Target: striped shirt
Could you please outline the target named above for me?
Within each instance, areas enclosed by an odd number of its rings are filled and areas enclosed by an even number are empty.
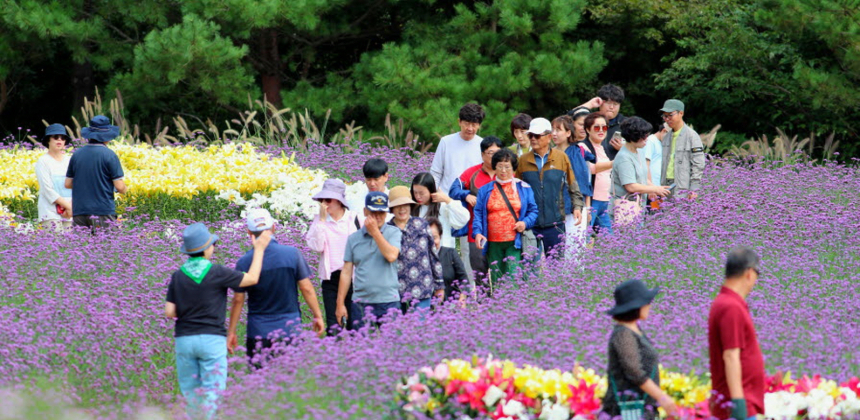
[[[335,221],[329,214],[324,222],[319,221],[319,215],[316,215],[305,237],[309,248],[314,251],[322,254],[319,259],[318,276],[324,280],[330,280],[331,273],[342,269],[344,264],[344,252],[349,235],[357,231],[356,224],[356,214],[350,211],[346,211],[339,221]]]

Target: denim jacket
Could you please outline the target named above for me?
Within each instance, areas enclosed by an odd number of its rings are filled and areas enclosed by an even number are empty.
[[[593,196],[593,190],[591,182],[591,174],[587,162],[596,163],[596,158],[589,150],[581,148],[577,143],[566,147],[565,152],[569,159],[578,185],[583,198]],[[565,193],[565,214],[572,214],[573,210],[571,206],[570,196]]]

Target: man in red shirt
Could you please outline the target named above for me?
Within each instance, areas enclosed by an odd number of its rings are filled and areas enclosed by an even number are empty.
[[[731,251],[727,257],[725,281],[711,307],[708,322],[708,334],[711,374],[714,393],[711,399],[711,411],[714,416],[720,419],[732,418],[738,420],[744,420],[764,413],[765,373],[764,362],[751,316],[745,298],[751,293],[759,275],[759,257],[749,248],[741,247]]]
[[[484,185],[495,179],[495,174],[492,168],[492,156],[503,147],[501,140],[493,135],[482,139],[480,144],[482,163],[471,167],[464,171],[452,184],[448,194],[452,199],[461,200],[470,212],[470,219],[467,226],[455,232],[454,236],[465,236],[460,243],[462,257],[471,280],[475,281],[479,285],[486,286],[484,280],[487,274],[488,268],[487,262],[482,250],[477,248],[473,235],[472,226],[474,215],[474,207],[477,201],[477,191]]]

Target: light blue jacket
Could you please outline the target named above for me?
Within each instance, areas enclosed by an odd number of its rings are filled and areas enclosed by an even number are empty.
[[[516,184],[521,206],[518,221],[523,221],[526,225],[526,229],[531,229],[534,225],[538,216],[538,208],[534,196],[533,189],[526,183],[516,178],[513,182]],[[473,232],[474,237],[480,234],[486,237],[488,232],[487,204],[491,193],[495,186],[496,182],[494,181],[479,188],[476,205],[474,209]],[[515,248],[522,249],[522,234],[517,231],[515,242]],[[482,251],[486,256],[488,246],[485,245]]]

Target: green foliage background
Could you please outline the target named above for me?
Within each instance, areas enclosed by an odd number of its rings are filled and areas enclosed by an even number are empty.
[[[382,132],[386,113],[401,119],[426,141],[456,130],[456,111],[468,100],[485,105],[488,117],[482,132],[508,138],[509,118],[521,111],[550,118],[590,99],[604,82],[622,85],[629,98],[621,110],[628,115],[637,114],[657,123],[657,110],[665,99],[676,96],[687,103],[687,119],[702,132],[719,123],[728,134],[717,140],[737,143],[754,135],[771,134],[778,128],[799,136],[836,134],[843,155],[857,155],[860,115],[860,1],[854,0],[524,0],[470,1],[420,0],[219,0],[171,1],[65,0],[4,0],[0,13],[0,130],[10,134],[19,126],[41,130],[41,119],[67,123],[97,87],[110,99],[119,89],[130,120],[150,131],[177,114],[189,119],[222,121],[236,117],[248,99],[266,97],[278,106],[309,111],[319,119],[331,108],[331,123],[339,125],[355,121],[371,132]],[[727,151],[731,144],[717,144],[714,148]]]

